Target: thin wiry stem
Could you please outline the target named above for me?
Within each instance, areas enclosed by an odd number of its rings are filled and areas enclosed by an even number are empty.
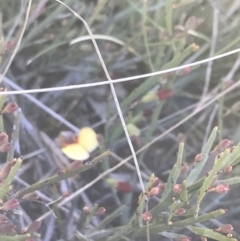
[[[209,57],[212,57],[214,54],[216,46],[218,34],[218,24],[219,20],[218,19],[219,11],[216,9],[214,9],[214,18],[213,22],[212,37],[211,45],[210,50]],[[206,73],[205,83],[202,94],[202,100],[207,93],[209,88],[209,86],[211,77],[213,61],[209,61],[207,66]]]
[[[33,103],[46,112],[52,116],[56,119],[61,123],[68,127],[70,129],[75,132],[78,132],[79,130],[79,128],[75,126],[70,122],[68,121],[63,117],[59,114],[54,111],[49,107],[40,101],[35,97],[29,94],[25,93],[21,94],[28,99]],[[3,78],[5,84],[6,84],[12,88],[21,91],[23,90],[15,83],[6,77]]]
[[[154,66],[152,61],[149,47],[148,43],[147,32],[146,24],[147,10],[147,0],[143,0],[143,8],[142,19],[143,17],[142,24],[142,29],[143,33],[144,43],[146,50],[148,58],[149,66],[150,66],[152,73],[154,70]]]
[[[126,124],[122,113],[118,99],[116,93],[115,89],[108,71],[104,61],[93,34],[89,26],[85,20],[78,14],[68,6],[59,0],[55,0],[60,3],[70,10],[78,19],[82,21],[86,28],[88,32],[91,37],[93,44],[106,76],[110,84],[110,86],[114,100],[124,131],[132,154],[136,169],[140,183],[141,187],[143,192],[145,192],[145,189],[140,169],[135,152],[134,148],[132,144],[130,136],[128,132]]]
[[[147,148],[166,135],[171,132],[184,123],[188,120],[190,119],[210,105],[215,102],[223,96],[232,91],[240,87],[240,80],[210,100],[205,104],[203,105],[198,109],[194,111],[189,115],[173,126],[160,135],[155,138],[150,142],[145,145],[136,152],[137,155]],[[113,167],[107,170],[96,178],[74,193],[67,197],[61,202],[58,205],[59,207],[70,201],[81,193],[89,188],[97,182],[105,177],[132,159],[132,156],[129,156],[121,162],[116,165]],[[46,213],[37,219],[40,221],[47,217],[47,216],[51,214],[49,211],[48,213]]]
[[[238,57],[233,66],[229,72],[224,79],[225,82],[229,82],[233,80],[232,79],[236,72],[239,68],[240,64],[240,54],[239,52]]]
[[[115,80],[107,81],[103,81],[95,83],[82,84],[78,85],[74,85],[58,87],[54,87],[38,89],[25,90],[17,91],[0,92],[0,96],[3,95],[11,95],[29,93],[39,93],[48,92],[59,91],[76,89],[92,87],[110,84],[111,83],[115,83],[124,82],[132,80],[136,80],[141,79],[168,73],[171,72],[184,69],[188,67],[191,67],[206,63],[210,61],[216,60],[233,54],[238,53],[240,52],[240,48],[236,49],[219,55],[191,63],[183,65],[168,69],[154,72],[141,75],[138,75],[124,78],[120,78]]]
[[[26,28],[30,12],[31,8],[32,0],[29,0],[26,12],[26,15],[23,27],[22,26],[22,30],[21,32],[17,43],[15,49],[14,49],[12,54],[11,55],[10,59],[2,75],[0,75],[0,83],[2,82],[3,78],[7,72],[17,52],[20,46],[21,42],[22,39]]]

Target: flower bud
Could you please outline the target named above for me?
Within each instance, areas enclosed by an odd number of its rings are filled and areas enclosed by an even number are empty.
[[[3,166],[0,172],[0,181],[1,181],[5,180],[8,176],[11,170],[12,166],[13,166],[11,161],[7,162],[3,165]]]
[[[22,199],[24,200],[31,201],[35,201],[39,199],[39,197],[37,193],[35,192],[34,192],[24,195]]]
[[[142,216],[143,220],[147,222],[150,222],[152,219],[152,213],[149,211],[145,212],[142,214]]]
[[[143,111],[143,116],[146,118],[150,118],[152,116],[153,112],[153,110],[151,109],[146,109],[144,110]]]
[[[167,184],[165,183],[161,183],[157,186],[159,187],[161,191],[165,190]]]
[[[233,230],[233,228],[231,224],[226,224],[216,229],[215,230],[215,231],[225,233],[227,234],[232,232]]]
[[[8,135],[5,133],[0,133],[0,146],[6,143],[8,143]]]
[[[160,183],[160,181],[158,177],[155,177],[152,183],[151,188],[157,187]]]
[[[161,89],[157,91],[157,96],[159,100],[163,100],[168,99],[173,96],[174,93],[172,89]]]
[[[83,208],[83,212],[86,214],[88,214],[90,212],[90,208],[88,206],[84,206]]]
[[[191,72],[191,67],[187,67],[183,69],[183,74],[187,75],[188,74]]]
[[[104,207],[99,207],[96,213],[96,215],[101,216],[105,214],[106,210]]]
[[[191,45],[192,51],[195,52],[199,50],[199,46],[194,43],[192,44]]]
[[[223,183],[221,184],[220,184],[214,188],[214,191],[218,193],[227,193],[229,190],[229,185],[227,183]]]
[[[2,111],[2,114],[9,113],[11,113],[15,112],[18,108],[18,106],[16,102],[11,102],[7,104]]]
[[[197,163],[201,161],[203,157],[202,153],[198,154],[195,156],[194,163]]]
[[[41,226],[42,222],[36,220],[34,221],[30,224],[26,230],[26,233],[33,233],[37,231]]]
[[[62,171],[66,172],[70,172],[77,171],[82,165],[82,161],[75,161],[73,162],[69,165]]]
[[[8,219],[5,215],[1,214],[0,215],[0,225],[3,224],[7,223],[8,221]]]
[[[225,172],[223,173],[230,173],[232,170],[232,166],[226,166],[223,171]]]
[[[12,147],[13,146],[9,143],[6,143],[0,146],[0,152],[8,152]]]
[[[6,234],[11,234],[16,232],[15,228],[17,227],[11,223],[6,223],[8,224],[4,224],[0,225],[0,234],[4,234],[8,235]]]
[[[6,202],[5,202],[1,208],[1,210],[7,211],[16,209],[17,207],[18,209],[19,204],[18,200],[15,198],[11,198],[13,199],[10,199]]]
[[[192,30],[196,29],[198,27],[202,20],[201,20],[194,16],[192,16],[188,18],[186,22],[184,27],[185,29],[185,31]]]
[[[187,211],[183,208],[180,208],[176,209],[174,213],[177,215],[181,215],[185,213]]]
[[[201,238],[201,241],[207,241],[207,238],[203,236],[199,237]]]
[[[160,192],[161,189],[158,187],[153,187],[148,193],[149,196],[157,196]]]
[[[186,164],[185,164],[181,167],[180,171],[180,175],[181,174],[185,173],[188,169],[188,165]]]
[[[214,148],[212,152],[218,151],[222,152],[223,151],[227,148],[231,146],[233,143],[233,141],[226,139],[222,139],[224,140],[220,141],[220,143]]]
[[[178,193],[177,194],[181,193],[182,188],[182,184],[175,184],[173,189],[174,193]]]
[[[118,190],[125,193],[129,193],[133,191],[133,188],[129,183],[125,182],[120,182],[119,180],[117,187]]]

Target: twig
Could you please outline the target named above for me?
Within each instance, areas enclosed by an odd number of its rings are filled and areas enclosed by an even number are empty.
[[[136,80],[150,77],[168,73],[171,72],[184,69],[188,67],[191,67],[199,65],[228,56],[240,52],[240,48],[238,48],[231,51],[205,59],[191,63],[164,70],[154,72],[141,75],[139,75],[123,78],[118,79],[109,81],[103,81],[95,83],[82,84],[78,85],[74,85],[58,87],[54,87],[38,89],[25,90],[13,91],[4,92],[0,92],[0,96],[3,95],[13,95],[20,94],[35,93],[39,93],[57,91],[69,90],[76,89],[85,88],[104,85],[106,84],[124,82],[132,80]]]

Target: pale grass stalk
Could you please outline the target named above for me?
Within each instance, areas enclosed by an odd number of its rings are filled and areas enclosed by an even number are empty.
[[[192,67],[206,63],[210,61],[216,60],[240,52],[240,48],[238,48],[231,51],[218,55],[198,61],[191,63],[164,70],[154,72],[141,75],[138,75],[124,78],[120,78],[115,80],[107,81],[103,81],[94,83],[90,83],[77,85],[73,85],[58,87],[54,87],[38,89],[25,90],[13,91],[4,92],[0,92],[0,96],[3,95],[14,95],[18,94],[37,93],[49,92],[58,91],[69,90],[76,89],[92,87],[104,85],[108,85],[111,83],[117,83],[124,82],[132,80],[136,80],[141,79],[168,73],[171,72],[184,69],[188,67]]]
[[[218,18],[219,12],[217,9],[214,9],[214,16],[212,32],[212,39],[210,49],[209,57],[212,57],[214,54],[216,47],[217,40],[218,34],[218,26],[219,22]],[[205,83],[204,86],[201,99],[202,100],[207,93],[208,91],[211,77],[213,61],[209,61],[207,66],[206,73]]]

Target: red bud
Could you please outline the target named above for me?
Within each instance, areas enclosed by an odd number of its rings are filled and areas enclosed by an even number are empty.
[[[157,187],[160,183],[160,181],[158,177],[155,177],[152,183],[151,188]]]
[[[4,224],[8,222],[8,219],[5,215],[1,214],[0,215],[0,224]]]
[[[33,233],[37,231],[41,226],[41,224],[42,222],[36,220],[30,224],[26,230],[26,233]]]
[[[143,112],[143,116],[146,118],[150,118],[152,116],[153,112],[153,110],[151,109],[145,109]]]
[[[142,214],[142,216],[143,220],[147,222],[150,222],[152,219],[152,213],[149,211],[148,211]]]
[[[13,146],[9,143],[6,143],[0,146],[0,152],[8,152],[12,147]]]
[[[18,209],[19,204],[18,200],[15,198],[11,198],[13,199],[10,199],[6,202],[5,202],[1,208],[1,210],[7,211],[16,209],[17,207]]]
[[[161,191],[165,190],[167,184],[165,183],[161,183],[157,186],[159,187]]]
[[[3,166],[0,172],[0,181],[2,181],[6,179],[10,172],[13,165],[13,162],[9,161],[10,162],[6,162]]]
[[[117,189],[122,192],[127,193],[129,193],[133,191],[133,187],[128,183],[126,182],[118,182]]]
[[[188,74],[191,72],[191,67],[187,67],[183,69],[183,74],[187,75]]]
[[[173,190],[174,192],[178,194],[181,193],[182,188],[182,184],[175,184]]]
[[[175,210],[175,214],[177,215],[181,215],[185,213],[187,211],[183,208],[178,208],[180,209]]]
[[[228,234],[229,232],[230,234],[233,230],[233,228],[231,224],[226,224],[222,226],[217,229],[214,230],[216,231]]]
[[[159,100],[164,100],[169,98],[173,96],[173,92],[174,93],[172,89],[161,89],[157,91],[157,95]]]
[[[214,188],[214,191],[218,193],[227,193],[229,190],[229,185],[227,183],[223,183],[221,184],[220,184]]]
[[[203,157],[202,153],[198,154],[195,156],[194,163],[197,163],[201,161]]]
[[[7,104],[2,111],[2,114],[9,113],[11,113],[15,112],[18,108],[18,106],[16,102],[11,102]]]
[[[224,169],[225,174],[226,173],[230,173],[232,170],[232,166],[226,166]]]
[[[105,214],[106,210],[104,207],[99,207],[96,213],[96,215],[99,215],[100,216]]]
[[[155,196],[159,194],[161,189],[158,187],[153,187],[148,193],[149,196]]]
[[[223,151],[227,148],[231,146],[233,143],[233,141],[226,139],[223,140],[214,148],[212,152],[218,151],[222,152]]]
[[[14,225],[11,223],[6,223],[8,224],[4,224],[0,225],[0,234],[11,234],[16,232],[15,227],[16,229],[15,225]]]
[[[5,133],[0,133],[0,146],[4,144],[8,143],[8,135]]]
[[[22,199],[25,200],[31,201],[35,201],[39,199],[39,197],[37,193],[35,192],[34,192],[24,195]]]
[[[186,173],[185,172],[188,170],[188,166],[189,165],[185,164],[181,167],[180,174]]]

